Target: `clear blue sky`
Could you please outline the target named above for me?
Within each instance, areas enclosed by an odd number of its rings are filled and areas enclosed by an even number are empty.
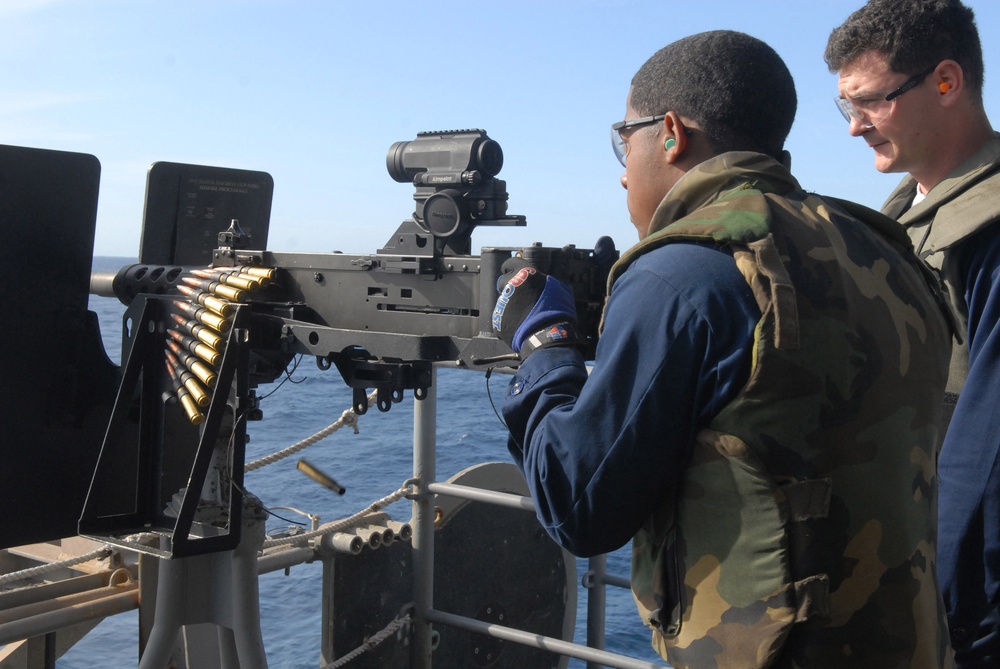
[[[135,257],[138,249],[147,168],[160,160],[267,171],[275,180],[269,250],[374,253],[413,211],[412,187],[389,178],[384,159],[392,142],[414,139],[418,131],[476,127],[484,129],[503,146],[510,213],[526,215],[528,228],[477,229],[472,245],[576,244],[588,248],[601,234],[610,234],[623,249],[635,242],[619,180],[621,169],[610,149],[609,124],[623,117],[629,81],[639,66],[657,49],[688,34],[713,29],[738,29],[764,39],[783,56],[797,83],[800,110],[788,142],[796,175],[806,188],[879,206],[899,176],[875,173],[870,148],[846,134],[846,124],[835,109],[836,77],[828,73],[821,56],[829,33],[863,0],[650,1],[576,0],[485,2],[360,2],[272,0],[146,2],[134,0],[1,0],[0,15],[0,143],[90,153],[102,162],[102,179],[95,253]],[[1000,126],[1000,54],[997,45],[1000,5],[996,0],[972,0],[985,48],[987,109]]]

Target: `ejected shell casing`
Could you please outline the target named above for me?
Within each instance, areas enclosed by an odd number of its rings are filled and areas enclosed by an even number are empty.
[[[193,356],[182,349],[179,344],[173,341],[167,341],[167,346],[174,354],[180,362],[182,366],[186,368],[208,387],[211,387],[215,382],[217,375],[215,372]]]
[[[205,389],[200,385],[195,377],[189,372],[180,368],[180,364],[176,357],[170,352],[166,350],[165,354],[167,361],[168,369],[171,373],[189,393],[194,401],[198,406],[203,408],[208,406],[211,402],[211,398]]]
[[[223,317],[227,317],[231,315],[234,309],[233,304],[213,295],[186,285],[177,285],[177,290],[199,304]]]
[[[338,494],[342,495],[347,491],[329,476],[304,459],[300,459],[297,464],[297,469],[301,471],[315,481],[328,488]]]
[[[183,334],[179,330],[171,329],[166,332],[171,338],[187,350],[210,365],[217,366],[221,359],[221,354],[211,347]]]
[[[206,292],[213,293],[217,296],[236,302],[242,302],[246,295],[246,291],[219,283],[218,281],[212,281],[190,277],[184,277],[182,281],[190,285],[199,288]]]
[[[221,351],[225,346],[225,340],[221,337],[213,330],[198,323],[178,314],[171,314],[172,320],[186,332],[217,351]]]
[[[246,277],[238,276],[237,272],[214,269],[215,270],[192,270],[191,274],[200,277],[213,280],[220,283],[231,287],[248,291],[255,290],[261,287],[262,283],[254,277]]]
[[[200,306],[196,306],[191,303],[177,300],[173,303],[184,314],[210,328],[220,333],[227,333],[231,328],[231,323],[226,319]]]
[[[194,425],[199,425],[205,421],[205,417],[199,409],[196,402],[188,392],[182,385],[176,373],[176,369],[172,369],[168,360],[168,370],[176,396],[187,416],[190,422]]]

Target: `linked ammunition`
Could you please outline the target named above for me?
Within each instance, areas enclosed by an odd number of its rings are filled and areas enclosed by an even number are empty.
[[[192,374],[180,368],[180,363],[174,355],[170,352],[166,350],[165,354],[167,362],[168,370],[171,374],[177,378],[193,399],[198,406],[203,408],[208,406],[211,402],[211,398],[206,391],[198,382]]]
[[[199,409],[195,401],[181,383],[179,378],[171,367],[168,359],[167,368],[169,377],[171,380],[174,391],[178,399],[190,422],[194,425],[200,425],[205,421],[205,417]]]
[[[273,280],[276,273],[274,268],[250,266],[244,265],[239,268],[240,271],[249,275],[269,280]]]
[[[231,315],[233,311],[233,304],[203,291],[195,289],[189,286],[177,284],[177,290],[194,301],[223,317],[227,317]]]
[[[216,373],[202,362],[182,349],[175,341],[167,341],[167,346],[180,362],[182,366],[192,373],[203,383],[208,387],[213,386],[217,377]]]
[[[191,274],[200,277],[213,280],[220,283],[234,288],[248,291],[257,289],[261,287],[261,282],[252,277],[242,277],[233,272],[228,272],[217,270],[192,270]]]
[[[208,310],[203,307],[196,306],[192,303],[179,300],[175,300],[173,303],[183,314],[222,334],[228,333],[231,328],[231,322],[215,313]]]
[[[168,337],[169,336],[188,351],[212,366],[217,366],[221,359],[221,354],[213,348],[186,335],[175,329],[167,330]]]
[[[195,321],[186,319],[183,315],[171,313],[172,320],[186,332],[197,339],[216,350],[221,352],[225,347],[225,340],[221,337],[213,330]]]
[[[261,287],[261,283],[250,278],[241,277],[234,273],[221,273],[216,276],[216,280],[223,284],[247,291],[256,290]]]
[[[236,302],[242,302],[246,295],[246,291],[214,281],[199,279],[192,277],[183,277],[183,282],[200,289],[206,292],[213,293],[217,296]]]

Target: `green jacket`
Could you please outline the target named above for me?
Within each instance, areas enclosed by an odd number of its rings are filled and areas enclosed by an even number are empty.
[[[752,368],[746,386],[700,433],[679,489],[633,538],[632,590],[641,615],[653,629],[653,647],[675,667],[934,667],[951,666],[945,618],[935,579],[935,444],[947,371],[950,332],[930,284],[897,224],[876,212],[806,194],[781,164],[758,153],[726,153],[697,166],[668,193],[655,215],[649,236],[624,254],[608,279],[611,284],[638,256],[662,244],[691,241],[731,247],[737,266],[755,293],[762,315],[755,332]],[[867,217],[864,223],[845,211],[844,206]]]
[[[902,224],[913,243],[917,254],[938,271],[947,292],[957,323],[957,335],[952,357],[948,386],[948,394],[959,395],[968,374],[969,354],[965,336],[968,321],[964,280],[960,275],[956,250],[963,241],[985,227],[1000,221],[1000,158],[1000,134],[953,170],[951,174],[929,192],[923,201],[907,210],[915,195],[918,182],[911,176],[906,176],[883,204],[882,212]]]

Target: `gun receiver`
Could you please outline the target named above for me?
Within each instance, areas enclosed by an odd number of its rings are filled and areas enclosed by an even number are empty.
[[[534,247],[486,247],[479,256],[444,256],[425,258],[384,254],[369,255],[281,253],[219,249],[234,265],[275,268],[273,281],[254,290],[231,289],[223,283],[206,280],[197,288],[190,279],[200,268],[135,264],[122,269],[112,282],[115,295],[127,305],[138,296],[169,295],[175,307],[166,328],[181,324],[183,332],[219,342],[231,326],[226,314],[238,303],[252,311],[249,345],[253,362],[252,387],[275,380],[294,355],[314,356],[322,369],[335,365],[348,385],[356,389],[356,411],[365,411],[364,388],[394,393],[404,389],[421,390],[424,376],[411,380],[399,376],[398,369],[441,363],[478,370],[518,364],[518,357],[493,334],[489,318],[498,295],[496,285],[502,263],[516,253],[567,283],[574,291],[579,321],[592,355],[603,300],[606,271],[595,262],[591,249]],[[157,285],[143,279],[153,275],[161,278]],[[384,410],[390,405],[380,401],[377,405]]]

